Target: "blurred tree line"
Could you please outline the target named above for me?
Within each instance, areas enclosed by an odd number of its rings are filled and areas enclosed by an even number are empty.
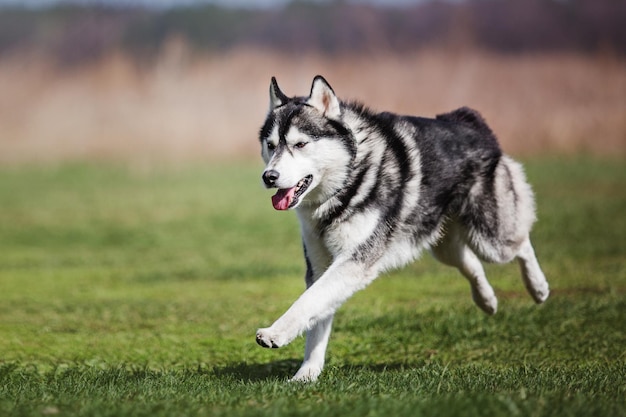
[[[405,7],[387,7],[352,3],[342,0],[331,2],[295,1],[281,8],[257,10],[224,8],[211,5],[165,9],[121,7],[63,5],[44,9],[0,8],[0,57],[27,50],[45,53],[61,64],[72,65],[96,59],[114,50],[122,50],[139,57],[155,56],[170,38],[182,39],[195,51],[222,51],[240,46],[271,49],[289,52],[316,51],[331,54],[350,53],[373,53],[381,50],[399,52],[428,47],[462,48],[473,47],[504,53],[570,51],[588,53],[600,51],[621,55],[626,54],[626,0],[470,0],[454,2],[432,0]]]

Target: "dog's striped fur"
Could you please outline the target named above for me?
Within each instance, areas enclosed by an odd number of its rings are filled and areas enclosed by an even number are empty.
[[[544,302],[549,293],[548,285],[535,257],[529,235],[535,216],[534,198],[520,165],[502,153],[495,136],[477,111],[464,107],[432,119],[373,112],[360,104],[340,101],[324,78],[319,76],[314,79],[309,97],[286,97],[273,78],[270,88],[270,110],[260,133],[263,158],[266,164],[263,179],[267,187],[279,189],[273,199],[274,207],[281,210],[295,208],[300,221],[307,269],[306,278],[307,289],[285,314],[270,327],[257,331],[257,342],[264,347],[281,347],[307,330],[305,359],[294,380],[316,380],[322,369],[334,311],[354,293],[365,287],[383,271],[404,265],[413,260],[425,249],[429,249],[437,259],[458,269],[469,280],[475,303],[488,314],[496,313],[497,299],[485,276],[480,260],[501,263],[518,259],[526,287],[537,303]]]

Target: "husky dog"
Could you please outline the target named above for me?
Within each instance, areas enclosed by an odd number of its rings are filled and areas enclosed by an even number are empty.
[[[279,88],[275,78],[271,79],[269,112],[259,135],[266,167],[261,177],[267,188],[277,188],[271,202],[276,210],[296,209],[301,228],[306,266],[306,290],[272,326],[257,330],[256,342],[263,347],[276,348],[286,345],[306,331],[305,359],[292,380],[315,381],[322,371],[334,313],[355,292],[364,288],[382,272],[405,265],[427,248],[439,261],[457,268],[470,284],[473,301],[489,315],[497,311],[497,298],[485,275],[481,261],[503,263],[518,260],[525,287],[536,303],[543,303],[549,295],[548,284],[535,256],[529,235],[535,216],[534,196],[520,165],[502,152],[495,136],[477,111],[464,107],[433,119],[374,112],[357,103],[340,101],[324,77],[316,76],[308,97],[288,97]]]

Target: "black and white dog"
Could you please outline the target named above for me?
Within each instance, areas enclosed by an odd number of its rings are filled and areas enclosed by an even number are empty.
[[[318,75],[313,81],[310,96],[289,98],[280,90],[275,79],[271,80],[269,113],[260,133],[262,156],[266,164],[262,177],[266,186],[278,190],[271,200],[276,210],[296,209],[300,222],[306,263],[306,290],[272,326],[257,330],[256,339],[261,346],[275,348],[286,345],[303,332],[307,332],[304,361],[293,380],[315,381],[322,370],[334,313],[351,295],[367,286],[383,271],[406,265],[427,248],[441,262],[456,267],[469,281],[474,302],[489,315],[497,311],[497,298],[485,275],[480,261],[500,263],[518,260],[525,286],[537,304],[545,301],[549,294],[548,284],[534,254],[529,235],[535,216],[534,196],[520,165],[502,153],[495,136],[478,112],[465,107],[432,119],[373,112],[360,104],[340,101],[324,78]]]

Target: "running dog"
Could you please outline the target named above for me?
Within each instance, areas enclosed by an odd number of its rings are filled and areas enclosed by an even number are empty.
[[[300,223],[306,266],[306,290],[272,326],[257,330],[256,342],[263,347],[276,348],[286,345],[306,331],[305,359],[292,380],[315,381],[322,371],[334,313],[355,292],[364,288],[384,271],[402,266],[415,259],[424,250],[430,250],[437,260],[457,268],[470,284],[473,301],[489,315],[497,311],[497,298],[485,275],[481,262],[506,263],[517,259],[526,289],[537,303],[545,302],[549,294],[549,286],[535,256],[529,233],[536,218],[533,193],[519,164],[502,152],[495,136],[477,111],[465,107],[438,116],[434,119],[375,112],[358,103],[340,101],[324,77],[316,76],[308,97],[288,97],[280,89],[274,77],[271,81],[269,113],[259,133],[265,169],[261,178],[266,187],[278,189],[271,202],[276,210],[295,209]]]

